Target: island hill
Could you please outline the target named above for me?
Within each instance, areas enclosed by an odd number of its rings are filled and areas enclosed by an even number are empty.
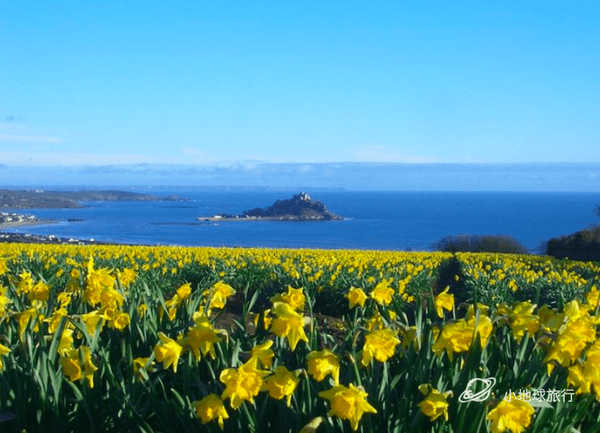
[[[218,214],[208,217],[198,217],[197,220],[204,221],[252,221],[261,220],[284,221],[317,221],[340,220],[344,218],[328,211],[323,203],[312,199],[308,194],[302,192],[286,200],[278,200],[272,205],[266,208],[256,208],[245,211],[241,214]]]
[[[32,190],[16,190],[0,189],[0,208],[11,209],[67,208],[74,208],[83,207],[79,202],[96,201],[180,201],[185,199],[174,196],[166,196],[166,197],[122,191],[54,191]]]

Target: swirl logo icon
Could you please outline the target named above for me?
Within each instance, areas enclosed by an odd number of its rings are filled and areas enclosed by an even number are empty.
[[[491,390],[496,382],[496,378],[490,377],[492,378],[482,379],[476,378],[469,380],[469,381],[465,390],[459,397],[459,402],[463,403],[472,401],[476,401],[480,402],[485,400],[490,397]]]

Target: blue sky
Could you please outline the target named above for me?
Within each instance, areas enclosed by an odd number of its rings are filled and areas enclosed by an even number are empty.
[[[248,161],[275,163],[372,162],[463,163],[600,162],[600,7],[596,1],[468,1],[446,2],[416,1],[102,1],[63,1],[57,2],[0,0],[0,164],[20,166],[91,165],[155,163],[196,165]]]

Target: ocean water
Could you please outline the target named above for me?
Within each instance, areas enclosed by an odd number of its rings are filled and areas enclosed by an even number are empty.
[[[533,251],[543,242],[553,237],[572,233],[600,222],[593,210],[600,202],[600,193],[408,192],[306,191],[315,199],[324,202],[329,210],[345,217],[344,221],[302,222],[250,221],[246,222],[198,222],[195,217],[223,213],[240,213],[253,207],[267,207],[278,199],[286,199],[300,191],[237,191],[173,188],[169,189],[139,189],[135,191],[160,195],[175,194],[190,200],[177,202],[88,202],[80,209],[29,209],[24,211],[45,219],[59,220],[54,224],[14,228],[7,231],[49,235],[132,244],[160,245],[347,249],[406,250],[431,250],[433,244],[445,236],[461,234],[494,235],[511,235]],[[83,220],[78,222],[67,222],[68,218]]]

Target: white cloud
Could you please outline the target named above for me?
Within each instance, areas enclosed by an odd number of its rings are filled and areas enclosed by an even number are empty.
[[[16,151],[12,152],[5,151],[5,152],[0,151],[0,161],[6,164],[16,165],[39,166],[65,166],[88,165],[126,164],[155,163],[160,164],[181,163],[183,159],[179,156],[175,157],[168,155],[153,155],[129,153],[115,154],[80,153],[70,152],[20,152]]]
[[[5,142],[19,144],[27,143],[28,144],[37,144],[60,143],[64,142],[62,138],[51,135],[34,130],[31,126],[16,122],[10,121],[9,123],[5,122],[0,122],[0,141]]]
[[[304,174],[310,173],[314,168],[311,164],[343,162],[404,162],[417,163],[440,162],[438,159],[405,154],[390,146],[374,145],[367,145],[358,147],[349,147],[346,152],[337,152],[335,157],[314,156],[309,154],[290,155],[285,157],[279,155],[239,154],[212,153],[220,150],[212,148],[210,153],[200,148],[194,147],[164,147],[161,153],[149,152],[142,152],[104,153],[100,147],[97,151],[73,150],[67,150],[36,148],[6,151],[0,150],[0,161],[5,164],[36,166],[110,165],[115,164],[175,164],[216,165],[224,167],[237,168],[242,167],[246,170],[256,170],[266,163],[280,163],[303,164],[297,169]],[[45,138],[47,143],[61,143],[58,138],[24,134],[5,133],[3,130],[0,134],[0,140],[5,140],[7,136],[20,135],[23,144],[28,139],[41,139]]]
[[[49,136],[29,135],[25,135],[9,133],[9,134],[2,133],[0,136],[0,141],[7,141],[17,143],[62,143],[63,141],[61,138]]]
[[[162,154],[150,153],[129,152],[117,153],[101,152],[100,148],[98,152],[88,151],[67,151],[57,150],[50,151],[40,147],[34,150],[4,151],[0,150],[0,160],[4,164],[34,166],[61,166],[129,164],[211,164],[219,160],[196,148],[182,148],[178,151],[175,147],[167,148]],[[0,134],[0,141],[7,134]],[[58,138],[57,141],[46,141],[59,143],[61,142]],[[45,137],[50,139],[53,137]]]
[[[215,158],[211,155],[204,151],[197,148],[189,147],[181,147],[181,151],[183,155],[188,162],[214,162]]]

